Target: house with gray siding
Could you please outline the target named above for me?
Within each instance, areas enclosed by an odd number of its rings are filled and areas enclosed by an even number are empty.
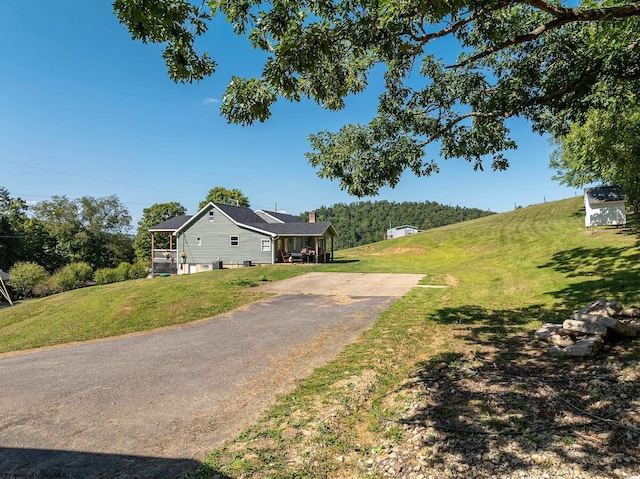
[[[148,229],[152,234],[152,253],[154,274],[187,274],[225,267],[298,262],[309,262],[318,263],[332,261],[336,231],[329,222],[316,222],[313,214],[308,222],[287,214],[262,210],[254,211],[247,208],[211,202],[194,215],[173,218]],[[169,250],[153,250],[154,235],[159,233],[171,234],[171,239]]]

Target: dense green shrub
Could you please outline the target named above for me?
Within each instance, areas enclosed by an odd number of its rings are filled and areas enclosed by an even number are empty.
[[[38,285],[45,282],[48,276],[46,269],[35,262],[18,262],[13,266],[9,272],[10,276],[10,285],[17,294],[23,297],[30,297],[35,296],[34,288]]]
[[[89,264],[85,262],[79,262],[70,264],[60,269],[53,277],[53,286],[56,291],[68,291],[79,287],[88,281],[92,279],[93,274],[93,270]]]
[[[129,272],[128,279],[132,280],[135,279],[140,279],[145,278],[149,275],[150,269],[150,263],[148,262],[139,261],[131,265]]]
[[[121,262],[115,269],[116,281],[119,282],[125,281],[129,279],[129,275],[131,267],[131,263]]]
[[[148,264],[144,262],[140,262],[132,264],[124,262],[119,264],[117,268],[105,268],[97,270],[94,275],[95,282],[100,285],[129,280],[144,278],[148,276],[149,268]]]
[[[95,271],[94,276],[94,280],[98,285],[102,285],[116,282],[118,281],[117,277],[116,268],[103,268]]]

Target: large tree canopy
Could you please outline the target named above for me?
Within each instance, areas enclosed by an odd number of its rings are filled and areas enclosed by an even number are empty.
[[[574,187],[581,187],[594,183],[601,183],[623,187],[629,202],[636,214],[640,214],[640,105],[635,95],[628,95],[624,102],[613,102],[605,109],[589,111],[584,124],[574,124],[567,135],[558,140],[558,148],[552,156],[550,164],[558,173],[553,178],[564,184]]]
[[[48,270],[52,271],[72,262],[84,261],[90,264],[92,268],[113,267],[122,262],[130,262],[133,258],[132,238],[128,235],[131,219],[127,209],[115,195],[97,198],[87,196],[75,199],[55,195],[49,200],[41,201],[32,207],[33,217],[31,223],[32,236],[38,236],[42,241],[39,245],[41,256],[34,258]]]
[[[187,210],[184,206],[177,202],[170,202],[168,203],[157,203],[143,210],[142,218],[139,220],[137,232],[134,242],[134,248],[136,256],[139,260],[151,260],[151,234],[148,230],[152,227],[175,216],[185,215]],[[155,246],[157,248],[169,248],[170,242],[168,235],[157,235]]]
[[[200,210],[210,202],[218,203],[243,207],[248,208],[250,204],[249,198],[242,193],[240,189],[229,189],[219,186],[217,186],[209,190],[204,200],[199,203],[198,209]]]
[[[20,198],[11,198],[9,191],[5,188],[0,186],[0,269],[8,270],[14,263],[23,259],[26,257],[27,243],[24,226],[28,219],[26,214],[27,208],[26,202]]]
[[[234,77],[228,87],[220,110],[230,122],[246,125],[269,119],[271,105],[280,98],[295,101],[309,97],[330,110],[342,109],[346,96],[364,91],[373,66],[384,64],[386,89],[379,98],[378,113],[367,125],[346,125],[337,132],[321,132],[310,137],[312,151],[307,156],[322,178],[340,179],[341,187],[358,196],[374,194],[384,185],[395,186],[406,169],[418,175],[429,175],[439,169],[435,159],[429,157],[425,146],[435,141],[440,147],[439,158],[463,158],[480,170],[486,162],[495,170],[509,167],[506,152],[517,147],[509,132],[508,118],[521,117],[531,120],[534,130],[564,136],[572,123],[584,123],[588,111],[605,107],[611,98],[625,91],[640,91],[640,3],[618,0],[289,0],[205,0],[194,5],[187,0],[115,0],[114,11],[137,40],[167,44],[163,55],[173,81],[194,82],[213,73],[216,65],[206,52],[200,53],[196,45],[197,37],[206,32],[212,16],[221,11],[239,35],[247,35],[253,46],[269,54],[260,77],[249,79]]]

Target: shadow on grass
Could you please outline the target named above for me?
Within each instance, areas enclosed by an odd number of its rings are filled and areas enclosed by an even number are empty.
[[[565,274],[569,278],[585,278],[581,281],[572,282],[567,287],[557,291],[548,292],[551,296],[563,301],[569,308],[576,309],[601,297],[617,300],[626,306],[630,306],[629,302],[637,302],[640,289],[640,253],[629,254],[629,248],[608,247],[592,248],[580,247],[556,253],[549,262],[538,268],[550,268]]]
[[[409,397],[412,404],[399,421],[408,429],[405,437],[420,438],[429,471],[446,467],[456,467],[461,478],[473,471],[483,476],[524,477],[544,466],[539,458],[546,457],[562,462],[566,468],[600,473],[606,476],[617,466],[623,474],[639,467],[637,462],[615,464],[611,458],[637,458],[639,433],[631,433],[615,424],[594,420],[594,416],[622,420],[637,431],[640,427],[633,398],[640,390],[636,383],[620,374],[620,364],[635,363],[640,352],[640,341],[628,339],[611,342],[599,357],[592,360],[562,360],[548,356],[546,345],[535,343],[530,331],[519,331],[519,327],[536,318],[553,321],[559,313],[536,306],[520,310],[490,311],[477,306],[439,311],[435,320],[452,325],[453,332],[468,345],[468,353],[445,353],[420,363],[410,379],[399,389],[383,397],[377,406],[380,411],[399,409],[397,403]],[[572,407],[566,401],[593,415],[589,416]],[[451,457],[456,457],[456,465],[446,464]]]
[[[331,262],[327,264],[343,264],[356,263],[361,261],[358,259],[341,259],[337,258],[339,259],[335,259]]]
[[[428,320],[447,325],[458,325],[462,328],[469,331],[472,339],[477,341],[487,334],[503,337],[516,330],[520,330],[533,322],[538,321],[554,323],[559,323],[567,319],[568,311],[561,308],[550,309],[539,305],[533,305],[521,308],[498,310],[490,310],[480,306],[471,305],[454,308],[440,308],[427,317]]]
[[[30,478],[47,479],[51,478],[76,479],[114,479],[123,478],[156,479],[191,477],[195,479],[206,478],[230,479],[230,478],[193,459],[149,457],[128,455],[27,448],[0,447],[0,479],[25,479]]]

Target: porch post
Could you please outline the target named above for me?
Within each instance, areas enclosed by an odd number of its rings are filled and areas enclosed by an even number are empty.
[[[335,261],[334,260],[334,238],[335,237],[331,236],[331,262]]]
[[[316,235],[314,238],[314,243],[315,259],[315,263],[318,264],[318,258],[319,254],[318,245],[318,238]]]
[[[151,271],[152,276],[153,278],[154,270],[154,249],[155,237],[155,233],[152,232],[151,241],[151,264],[152,262]]]

